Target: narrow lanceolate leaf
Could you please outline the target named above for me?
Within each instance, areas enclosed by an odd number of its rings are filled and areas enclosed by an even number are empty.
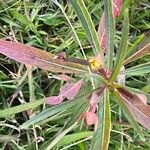
[[[78,133],[74,133],[64,136],[63,139],[61,139],[57,144],[56,146],[57,148],[60,147],[58,148],[63,147],[68,144],[68,145],[77,141],[90,137],[92,137],[93,133],[92,131],[87,131],[81,132],[81,131]]]
[[[89,106],[89,105],[88,101],[85,101],[85,96],[81,101],[76,104],[78,105],[75,105],[72,109],[73,113],[70,117],[70,118],[67,123],[66,126],[67,127],[71,126],[71,125],[79,119],[79,117],[82,113],[87,111]]]
[[[125,65],[134,61],[138,59],[144,57],[142,56],[150,55],[150,43],[149,43],[141,49],[139,50],[128,58],[126,59],[124,63]]]
[[[76,83],[67,83],[60,88],[60,92],[58,96],[53,96],[46,98],[46,103],[51,105],[55,105],[59,104],[66,98],[70,100],[73,100],[74,98],[78,93],[82,85],[83,80],[81,80]]]
[[[111,113],[109,99],[109,92],[108,88],[105,92],[103,97],[101,97],[98,110],[98,117],[99,121],[98,122],[98,126],[97,130],[94,134],[92,142],[91,150],[107,150],[108,148],[110,136],[111,124]]]
[[[124,112],[125,115],[128,120],[132,125],[133,127],[137,132],[142,140],[144,140],[144,137],[141,129],[138,124],[135,120],[133,116],[129,110],[128,106],[127,106],[125,101],[126,101],[122,95],[121,95],[117,89],[115,90],[114,90],[113,94],[114,94],[116,98],[116,102],[117,102]]]
[[[20,14],[16,9],[10,9],[9,11],[12,16],[17,20],[25,27],[33,26],[32,22],[29,21],[25,16]]]
[[[35,108],[44,103],[45,101],[45,99],[41,99],[39,100],[33,101],[28,103],[22,104],[21,105],[10,108],[5,108],[4,110],[0,110],[0,118],[4,118],[10,116],[10,115],[14,115],[14,114],[22,112],[29,109]]]
[[[98,37],[98,36],[96,32],[95,28],[89,13],[85,5],[83,0],[70,0],[71,3],[79,18],[80,19],[83,26],[85,30],[88,37],[90,44],[92,40],[92,44],[94,44],[94,53],[96,54],[100,53],[101,55],[101,59],[103,59],[103,52],[102,52]]]
[[[110,78],[111,80],[115,80],[115,79],[117,76],[119,72],[121,67],[122,67],[123,62],[127,53],[128,38],[129,30],[129,18],[128,9],[126,9],[125,12],[125,14],[123,26],[123,30],[121,40],[120,50],[119,51],[116,62],[115,61],[115,66],[113,70],[112,74]]]
[[[45,100],[47,104],[54,105],[56,105],[62,103],[62,102],[64,98],[60,95],[56,96],[52,96],[45,99],[47,100]]]
[[[67,61],[62,61],[64,60],[59,59],[59,57],[55,59],[54,55],[51,54],[47,52],[41,50],[37,48],[32,47],[24,44],[13,42],[8,41],[0,40],[0,53],[7,56],[8,57],[20,62],[23,63],[36,66],[42,69],[48,70],[54,72],[72,73],[81,74],[79,73],[87,72],[86,68],[82,65],[75,63]]]
[[[106,33],[106,45],[107,61],[107,67],[108,69],[112,68],[113,59],[114,45],[114,24],[113,9],[112,0],[105,0],[104,3],[104,11],[105,21],[106,31],[105,29]]]
[[[83,81],[84,80],[81,80],[76,83],[67,83],[60,88],[60,95],[63,97],[65,97],[70,100],[73,100],[74,98],[78,93],[82,85]]]
[[[76,101],[72,101],[70,102],[65,102],[59,105],[54,106],[50,108],[46,109],[37,115],[32,117],[31,119],[21,125],[20,128],[24,129],[27,128],[32,125],[36,124],[36,123],[41,121],[58,113],[62,111],[64,111],[76,105],[77,102]]]
[[[101,44],[103,51],[106,47],[106,30],[105,23],[105,19],[104,12],[101,17],[98,29],[98,34],[99,40]],[[122,0],[113,0],[113,15],[115,20],[115,17],[119,16],[122,2]]]
[[[135,41],[129,46],[131,47],[128,47],[128,50],[126,56],[127,59],[128,55],[131,55],[132,52],[140,48],[137,48],[140,46],[141,48],[140,44],[141,46],[141,41],[144,41],[145,37],[145,34],[140,34],[142,35],[137,36]],[[143,46],[142,45],[142,47],[143,47]]]
[[[44,149],[46,150],[50,150],[55,146],[56,146],[59,141],[69,132],[74,128],[77,126],[77,122],[76,122],[68,128],[63,131],[58,135],[57,135],[53,141]]]
[[[120,74],[122,74],[130,76],[137,76],[142,75],[146,73],[149,73],[150,71],[150,62],[142,64],[141,64],[130,68],[120,72]]]
[[[150,129],[150,106],[146,104],[145,103],[145,97],[144,97],[141,95],[136,95],[138,94],[131,93],[123,88],[119,88],[118,90],[120,93],[120,94],[125,102],[128,108],[133,115],[136,120],[145,127],[145,128]]]

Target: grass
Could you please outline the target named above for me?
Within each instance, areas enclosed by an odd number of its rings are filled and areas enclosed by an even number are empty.
[[[87,105],[84,100],[86,95],[92,91],[91,78],[86,78],[87,82],[81,90],[78,97],[75,101],[67,102],[61,104],[53,107],[43,104],[42,98],[52,95],[57,95],[61,86],[65,82],[55,79],[54,75],[52,78],[48,78],[49,72],[35,68],[28,70],[24,65],[0,55],[0,109],[2,110],[6,108],[17,106],[18,113],[14,115],[13,109],[8,112],[12,114],[11,116],[0,119],[0,149],[23,150],[32,150],[36,149],[43,150],[51,148],[55,150],[59,149],[76,150],[88,150],[91,144],[93,133],[93,127],[87,127],[81,122],[77,124],[76,121],[81,112],[86,111]],[[61,9],[50,0],[21,1],[11,0],[6,1],[2,0],[0,3],[0,38],[9,39],[34,46],[55,54],[64,51],[70,57],[84,58],[82,48],[87,58],[90,57],[94,54],[93,48],[88,41],[86,34],[70,2],[64,0],[60,3],[72,25],[77,36],[78,36],[82,46],[81,48],[73,33],[72,29],[69,25]],[[150,149],[150,136],[149,131],[140,126],[146,139],[145,142],[141,140],[131,124],[129,124],[123,112],[115,102],[114,98],[110,94],[111,98],[110,106],[111,110],[112,132],[111,130],[109,149],[122,149],[120,150],[133,149],[146,150]],[[141,44],[142,38],[142,34],[146,33],[150,28],[149,19],[150,13],[148,10],[149,4],[148,0],[134,1],[125,0],[124,5],[127,5],[129,9],[130,32],[128,46],[132,48],[133,51],[129,51],[129,55],[142,46]],[[147,73],[140,76],[126,76],[126,85],[146,92],[150,93],[149,87],[150,83],[150,74]],[[97,29],[103,8],[103,2],[95,0],[87,0],[86,3],[87,8],[91,15],[96,29]],[[123,12],[116,20],[117,27],[115,33],[115,48],[118,47],[122,32]],[[148,55],[126,66],[128,68],[137,65],[137,64],[148,63],[150,58]],[[31,110],[32,105],[25,104],[28,102],[32,102],[33,106],[38,106]],[[32,115],[33,117],[30,121],[35,125],[29,126],[31,122],[24,123],[29,120]],[[79,77],[73,74],[73,78],[77,80]],[[99,80],[95,78],[97,84],[99,84]],[[25,127],[30,127],[27,129],[22,129]],[[136,43],[134,42],[139,39],[140,40]],[[148,99],[148,103],[150,103],[150,99]],[[34,116],[35,114],[39,114],[38,116]],[[40,98],[41,100],[37,102]]]

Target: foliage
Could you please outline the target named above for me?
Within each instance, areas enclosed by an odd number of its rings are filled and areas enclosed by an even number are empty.
[[[150,129],[150,107],[148,104],[150,101],[150,96],[147,89],[149,86],[149,58],[150,50],[149,35],[144,33],[145,29],[148,29],[147,18],[149,14],[144,10],[148,2],[128,1],[115,0],[95,1],[72,0],[60,2],[56,0],[39,2],[14,1],[0,1],[0,18],[1,22],[0,33],[0,54],[1,52],[0,63],[1,68],[0,75],[0,94],[1,98],[0,105],[2,109],[0,111],[0,148],[5,149],[71,149],[90,149],[94,150],[101,149],[136,149],[141,148],[149,149],[150,145],[145,142],[149,138],[148,129]],[[137,19],[133,20],[135,12],[139,14],[138,18],[142,19],[142,26]],[[132,26],[129,31],[129,21]],[[94,26],[98,27],[98,33]],[[140,7],[141,11],[135,10]],[[102,10],[104,5],[104,13]]]

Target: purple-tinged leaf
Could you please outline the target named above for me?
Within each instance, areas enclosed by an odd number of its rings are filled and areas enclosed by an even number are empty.
[[[45,103],[52,105],[56,105],[62,103],[62,102],[64,99],[65,98],[70,99],[68,100],[73,100],[74,98],[78,93],[82,85],[83,80],[81,80],[76,83],[67,83],[60,88],[60,92],[58,96],[55,96],[47,97],[45,101],[47,102]]]
[[[115,17],[119,16],[122,3],[122,0],[113,0],[113,11],[114,17]]]
[[[96,110],[97,105],[100,99],[100,95],[99,97],[96,92],[94,92],[91,97],[90,102],[90,110],[91,112],[95,112]]]
[[[93,92],[91,96],[90,97],[90,107],[89,111],[94,112],[96,111],[97,105],[99,103],[101,95],[103,94],[105,87],[106,86],[104,86],[100,87],[100,88],[97,92]]]
[[[143,94],[136,94],[141,101],[146,105],[147,105],[147,96]]]
[[[93,112],[87,111],[89,112],[82,113],[80,117],[80,119],[83,119],[85,124],[88,126],[94,125],[94,131],[96,131],[98,123],[98,119],[97,115]]]
[[[37,48],[32,47],[21,43],[8,41],[0,40],[0,53],[7,56],[8,57],[22,63],[26,64],[33,65],[42,69],[47,70],[54,72],[73,73],[79,74],[84,72],[88,72],[85,70],[87,70],[84,66],[76,63],[66,61],[62,61],[64,60],[57,58],[55,60],[55,55],[52,54],[48,52],[43,51]]]
[[[60,94],[59,96],[55,96],[47,97],[45,101],[46,101],[47,104],[54,105],[60,104],[63,100],[64,99]]]
[[[150,55],[150,43],[148,43],[148,44],[139,50],[135,53],[125,60],[124,65],[125,65],[134,61],[143,57],[143,56]]]
[[[58,95],[62,95],[60,96],[65,97],[70,100],[73,100],[74,98],[78,93],[82,85],[83,81],[84,80],[81,80],[76,83],[67,83],[60,88],[60,94]]]
[[[103,50],[106,48],[106,33],[105,29],[106,31],[105,26],[105,19],[104,12],[101,17],[98,29],[98,34],[101,45]],[[113,0],[113,12],[114,18],[118,16],[119,16],[122,2],[122,0]]]
[[[120,96],[124,99],[125,103],[132,114],[137,121],[145,127],[145,128],[150,129],[150,106],[144,103],[143,104],[143,99],[145,102],[145,96],[144,98],[140,97],[133,93],[131,93],[125,89],[123,88],[118,88],[118,90],[120,94]]]

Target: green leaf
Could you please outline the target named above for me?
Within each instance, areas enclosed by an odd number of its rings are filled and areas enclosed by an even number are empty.
[[[131,45],[128,49],[127,52],[126,56],[131,55],[131,54],[134,50],[135,52],[138,46],[139,44],[140,46],[141,40],[142,42],[145,36],[145,34],[142,34],[138,36],[137,35],[136,39]]]
[[[127,0],[123,1],[123,4],[122,5],[120,14],[117,19],[119,23],[121,21],[124,15],[124,13],[125,9],[130,7],[132,4],[133,2],[134,4],[135,0]]]
[[[94,53],[97,54],[100,52],[102,57],[103,57],[103,54],[100,44],[97,33],[96,31],[93,23],[89,13],[85,5],[83,0],[70,0],[71,3],[79,18],[80,19],[85,31],[86,31],[87,36],[90,43],[91,43],[91,40],[93,45],[94,43]]]
[[[114,44],[114,22],[113,11],[112,4],[112,0],[104,0],[104,10],[105,16],[106,32],[106,47],[107,53],[106,51],[107,55],[107,68],[110,68],[108,69],[112,68],[113,60]]]
[[[87,138],[93,135],[93,132],[91,131],[83,131],[85,132],[81,132],[68,135],[64,136],[64,138],[63,138],[57,143],[57,147],[61,147],[65,145],[70,144],[70,143],[75,142],[82,139]]]
[[[121,40],[120,50],[118,54],[117,59],[115,63],[115,66],[113,70],[112,74],[110,78],[112,81],[115,80],[115,79],[119,72],[121,67],[122,67],[122,65],[127,53],[128,38],[129,30],[129,16],[128,9],[126,9],[125,12],[125,14],[123,26],[123,30]]]
[[[35,101],[23,104],[21,104],[21,105],[10,108],[5,108],[5,109],[0,111],[0,118],[4,118],[10,116],[11,115],[15,115],[13,114],[19,113],[26,110],[35,108],[36,107],[37,107],[45,102],[45,99],[41,99],[39,100],[35,100]]]
[[[33,125],[38,122],[43,120],[56,114],[62,111],[64,111],[74,106],[75,104],[76,106],[77,101],[69,101],[65,102],[59,105],[54,106],[50,108],[46,109],[37,115],[33,117],[29,120],[21,125],[20,128],[24,129],[29,127],[29,126]]]
[[[57,149],[61,147],[65,148],[66,147],[64,146],[69,147],[68,145],[69,143],[71,148],[72,144],[73,143],[78,142],[76,143],[81,142],[78,140],[84,140],[86,138],[92,138],[93,132],[94,131],[82,131],[80,132],[71,134],[67,135],[66,135],[59,141],[55,147],[57,148]],[[47,143],[43,143],[43,144],[40,148],[40,150],[46,149],[47,146],[48,148],[48,146],[51,141],[51,139],[47,141],[45,142]]]
[[[94,92],[94,90],[90,90],[84,87],[82,88],[81,89],[79,94],[73,101],[69,101],[59,104],[60,105],[56,105],[50,108],[46,109],[37,115],[33,117],[29,120],[23,124],[22,123],[21,128],[27,128],[32,125],[36,124],[36,123],[41,121],[47,118],[57,114],[61,112],[62,111],[66,111],[70,108],[72,108],[72,109],[79,104],[80,104],[84,101],[85,101],[85,98],[84,97],[88,95],[90,93]],[[84,102],[85,105],[86,102]],[[96,88],[95,90],[97,90]]]
[[[50,26],[55,26],[53,27],[60,25],[64,23],[64,21],[57,16],[57,13],[53,14],[49,14],[39,15],[39,20],[41,20],[46,24]]]
[[[56,137],[45,149],[45,150],[49,150],[53,148],[64,136],[74,128],[77,126],[77,122],[74,123],[74,124],[65,130],[63,131],[57,136]]]
[[[150,62],[142,64],[141,64],[130,68],[120,72],[122,74],[124,74],[130,76],[137,76],[145,74],[145,73],[149,73],[150,71]]]
[[[109,98],[109,91],[107,88],[106,90],[103,97],[101,97],[99,105],[98,116],[99,119],[97,131],[94,134],[92,142],[91,150],[96,150],[100,149],[103,150],[107,150],[108,148],[110,138],[111,124],[111,112]]]
[[[14,18],[20,22],[23,26],[28,27],[34,24],[31,23],[33,22],[31,22],[24,16],[17,11],[17,10],[12,9],[10,10],[9,11]]]
[[[88,108],[89,104],[87,100],[86,102],[83,98],[83,100],[77,103],[79,104],[75,106],[73,110],[73,114],[71,114],[71,117],[66,125],[66,127],[68,127],[72,125],[76,120],[77,122],[77,120],[81,114],[81,113],[85,112]]]
[[[133,127],[137,132],[139,135],[141,139],[141,140],[145,140],[145,139],[141,130],[141,129],[138,124],[135,120],[131,113],[130,112],[127,106],[126,105],[124,100],[123,97],[121,97],[118,91],[119,90],[114,90],[113,95],[117,98],[115,99],[116,101],[122,109],[123,110],[126,117]]]
[[[14,26],[18,28],[20,28],[20,26],[15,22],[14,22],[10,19],[4,16],[5,17],[1,18],[0,19],[1,20],[8,24],[12,26]]]

